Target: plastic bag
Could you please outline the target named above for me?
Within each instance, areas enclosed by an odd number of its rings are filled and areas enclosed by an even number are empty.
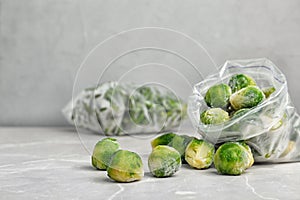
[[[63,109],[63,113],[69,122],[77,126],[75,127],[84,128],[107,135],[118,135],[140,133],[148,133],[165,131],[170,130],[179,126],[181,121],[186,115],[186,105],[172,93],[159,87],[154,85],[150,86],[143,86],[139,87],[133,84],[122,84],[115,82],[106,82],[94,88],[88,88],[83,91]]]
[[[217,74],[213,74],[194,86],[193,94],[189,100],[189,107],[188,112],[193,125],[202,136],[209,141],[216,144],[231,141],[236,141],[245,140],[252,148],[254,156],[256,162],[283,162],[300,161],[300,119],[290,99],[288,92],[287,82],[285,77],[282,73],[272,62],[267,59],[253,59],[249,60],[239,60],[227,61]],[[244,114],[219,125],[206,125],[200,122],[200,114],[208,108],[204,100],[205,92],[212,86],[219,83],[224,83],[228,84],[229,78],[235,74],[246,74],[252,77],[260,88],[275,87],[275,91],[266,99],[261,103]]]

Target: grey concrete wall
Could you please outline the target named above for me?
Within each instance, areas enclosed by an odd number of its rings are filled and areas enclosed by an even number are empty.
[[[113,34],[132,28],[149,26],[166,27],[186,33],[202,44],[209,52],[218,66],[228,59],[236,59],[260,57],[267,57],[277,64],[285,74],[289,83],[289,90],[295,105],[300,109],[299,67],[300,61],[300,1],[295,0],[285,1],[276,0],[262,1],[257,0],[240,2],[239,0],[219,1],[176,1],[170,0],[158,1],[129,0],[128,1],[112,0],[102,1],[96,0],[0,0],[0,119],[0,125],[67,125],[60,112],[61,108],[70,100],[75,76],[79,66],[89,51],[97,44]],[[131,55],[116,66],[104,78],[109,79],[117,78],[136,64],[141,64],[150,57],[138,52]],[[120,52],[125,45],[131,48],[126,42],[133,42],[126,37],[109,44],[105,53],[91,64],[99,71],[103,70],[106,58],[115,56],[116,48]],[[183,42],[176,42],[174,38],[175,49],[179,47],[193,58],[197,64],[198,69],[205,75],[212,69],[207,58],[202,58],[203,52],[199,53],[198,60],[194,50]],[[157,76],[176,87],[180,84],[164,72],[157,70]],[[191,71],[190,76],[183,64],[176,68],[183,73],[187,73],[191,83],[196,82],[202,78]],[[175,59],[153,53],[150,60],[158,62],[162,60],[169,60],[171,65],[176,65]],[[90,75],[83,73],[82,86],[90,84],[96,80],[91,71]],[[134,77],[149,77],[145,71],[137,71]],[[149,43],[159,40],[157,35],[150,34],[146,38],[150,39]],[[189,93],[183,86],[177,90],[185,95]],[[169,41],[166,46],[173,44]]]

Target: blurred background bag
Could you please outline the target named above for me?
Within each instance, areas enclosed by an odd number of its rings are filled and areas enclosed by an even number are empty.
[[[63,113],[66,118],[71,124],[75,124],[79,128],[83,128],[107,135],[117,135],[141,133],[150,133],[171,130],[179,126],[182,120],[186,115],[186,104],[171,92],[155,85],[146,85],[139,87],[133,84],[112,82],[107,82],[93,88],[88,88],[83,91],[63,109]]]

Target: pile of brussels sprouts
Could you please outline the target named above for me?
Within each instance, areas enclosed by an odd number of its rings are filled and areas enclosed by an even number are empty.
[[[257,86],[255,80],[251,77],[247,75],[243,74],[236,74],[231,77],[228,84],[223,83],[210,87],[207,91],[205,95],[204,99],[208,107],[211,107],[200,114],[200,121],[204,124],[220,124],[225,122],[233,118],[239,117],[247,112],[252,108],[256,106],[261,103],[264,99],[269,97],[275,90],[275,87],[261,89]]]
[[[182,163],[187,163],[191,167],[195,169],[208,169],[213,163],[219,174],[235,175],[239,175],[252,166],[254,162],[254,159],[249,146],[243,142],[228,142],[224,143],[217,148],[215,152],[215,146],[211,143],[205,140],[185,135],[178,135],[174,133],[167,133],[154,139],[151,143],[153,150],[148,161],[150,171],[155,177],[165,177],[172,176],[180,167]],[[168,147],[171,148],[173,153],[175,149],[180,154],[177,154],[161,151],[159,149]],[[159,159],[152,159],[151,155],[155,152],[154,157],[159,154]]]
[[[152,151],[148,158],[148,167],[151,174],[155,177],[160,178],[173,176],[180,168],[182,164],[187,164],[193,168],[198,169],[207,169],[214,163],[215,167],[220,174],[239,175],[243,173],[247,168],[251,167],[254,161],[250,148],[243,142],[228,142],[221,145],[216,152],[214,145],[204,140],[185,135],[180,135],[173,133],[166,133],[156,138],[151,141]],[[121,150],[119,144],[115,138],[104,138],[95,145],[91,159],[93,167],[102,170],[106,170],[108,177],[118,182],[131,182],[140,180],[144,177],[143,163],[141,158],[137,153],[126,150]]]

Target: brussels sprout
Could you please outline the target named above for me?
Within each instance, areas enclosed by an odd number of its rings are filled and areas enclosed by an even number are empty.
[[[201,113],[200,118],[201,122],[204,124],[220,124],[229,120],[229,114],[225,111],[220,108],[211,108]]]
[[[253,156],[251,152],[250,148],[248,148],[246,144],[237,142],[228,142],[223,144],[217,149],[217,150],[214,157],[214,164],[217,170],[220,174],[237,175],[241,174],[248,168],[253,165]]]
[[[227,84],[220,84],[218,85],[212,86],[212,87],[207,90],[209,91],[207,91],[204,99],[206,103],[209,107],[221,108],[226,109],[229,104],[229,99],[231,95],[232,94],[231,89]]]
[[[181,166],[181,156],[179,152],[175,149],[171,147],[164,145],[159,145],[154,148],[149,156],[148,160],[148,164],[150,172],[156,177],[167,177],[171,176],[176,172],[178,171]]]
[[[256,84],[256,83],[253,78],[247,75],[243,74],[237,74],[233,76],[232,76],[230,80],[229,79],[229,84],[228,84],[230,87],[233,93],[239,90],[248,86],[255,86]]]
[[[110,163],[107,169],[107,173],[110,178],[118,182],[132,182],[137,180],[141,180],[144,175],[143,166],[142,160],[140,156],[134,152],[129,151],[125,150],[117,150],[113,155],[110,161]]]
[[[276,88],[275,90],[275,87],[271,87],[267,88],[262,88],[262,90],[266,98],[268,98],[274,91],[275,93]]]
[[[171,133],[167,133],[157,137],[151,141],[151,145],[153,149],[154,148],[159,145],[168,145],[176,135],[177,134],[173,133],[169,132]]]
[[[194,138],[186,135],[176,135],[168,145],[169,146],[174,148],[180,153],[182,161],[185,162],[185,150],[190,141]]]
[[[233,113],[232,118],[232,119],[237,118],[243,115],[249,111],[251,109],[245,108],[238,110],[237,111]]]
[[[210,167],[213,161],[214,151],[214,145],[210,143],[203,140],[195,139],[193,139],[188,145],[185,151],[185,159],[190,166],[195,168],[198,169],[204,169]]]
[[[231,106],[236,110],[238,110],[244,108],[251,108],[257,105],[265,99],[264,93],[257,87],[255,86],[249,86],[247,87],[242,89],[238,91],[231,95],[230,100]]]
[[[152,148],[156,147],[158,145],[167,145],[174,148],[180,153],[182,160],[183,163],[185,163],[184,156],[185,158],[185,150],[190,141],[195,138],[187,135],[178,135],[174,133],[167,133],[156,138],[151,142]]]
[[[114,152],[115,152],[119,149],[119,145],[116,139],[112,138],[104,138],[96,144],[94,148],[92,158],[91,156],[92,164],[93,166],[98,169],[105,170],[107,167],[109,163],[110,159]]]

